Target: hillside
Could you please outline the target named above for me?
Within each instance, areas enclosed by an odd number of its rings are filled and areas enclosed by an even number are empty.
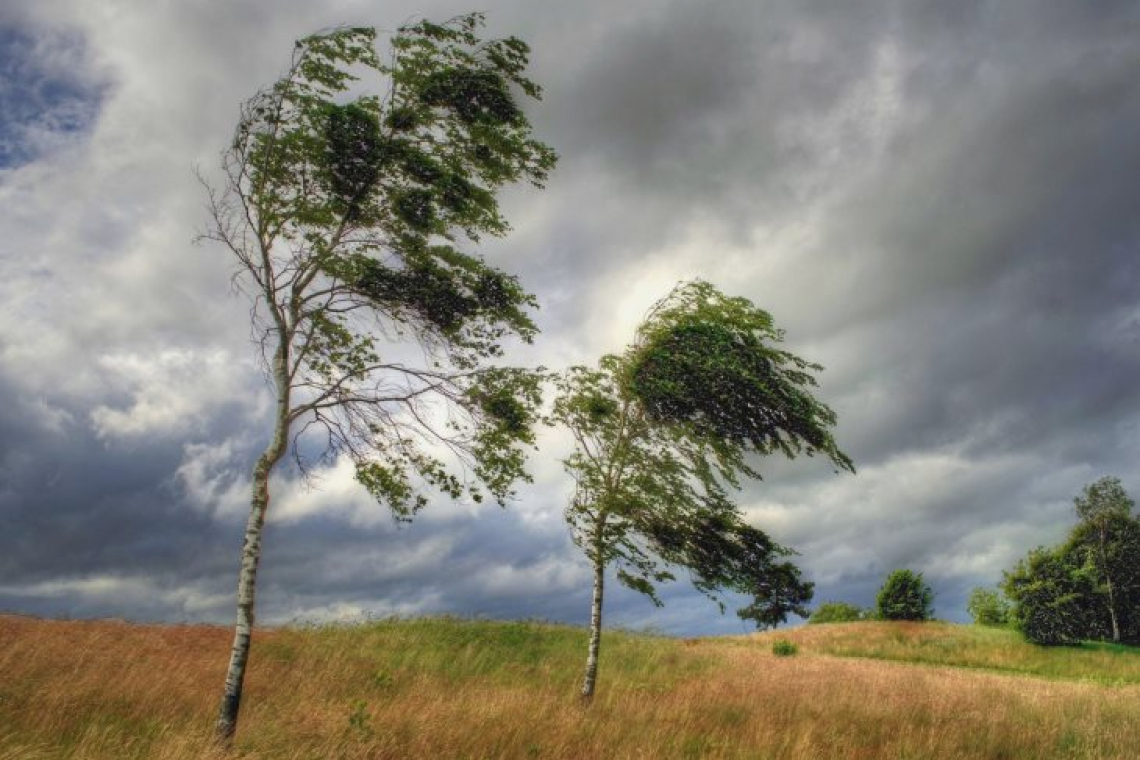
[[[1140,741],[1140,654],[1110,647],[1044,651],[1022,643],[1014,633],[943,624],[862,623],[811,627],[745,637],[685,640],[619,633],[604,636],[599,696],[585,709],[575,698],[585,641],[584,630],[538,623],[437,620],[432,619],[264,631],[257,633],[235,756],[280,758],[594,758],[785,757],[789,758],[1132,757]],[[229,631],[206,626],[146,626],[117,622],[50,621],[0,615],[0,758],[198,758],[215,756],[208,739],[229,643]],[[797,641],[801,651],[795,657],[773,657],[770,643],[778,637]]]

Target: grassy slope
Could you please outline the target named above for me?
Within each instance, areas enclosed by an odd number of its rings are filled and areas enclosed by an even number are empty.
[[[1140,683],[1140,654],[1119,651],[1035,650],[1006,632],[945,625],[856,624],[813,627],[743,638],[686,641],[613,633],[604,636],[599,697],[586,709],[574,698],[585,646],[585,631],[544,624],[419,620],[340,628],[267,630],[256,635],[236,756],[314,758],[334,757],[429,758],[787,757],[792,758],[1133,757],[1140,742],[1140,685],[1108,686],[1104,681]],[[229,644],[229,632],[217,628],[35,620],[0,616],[0,758],[99,757],[210,758],[209,732]],[[1045,678],[895,662],[890,657],[1045,674]],[[788,659],[771,656],[772,638],[796,639],[801,653]],[[836,654],[888,659],[836,658]]]
[[[792,640],[805,652],[845,657],[854,657],[969,668],[1119,686],[1140,684],[1140,649],[1110,644],[1090,643],[1075,647],[1042,647],[1029,645],[1019,633],[1009,629],[959,625],[939,622],[914,623],[864,622],[856,624],[832,624],[805,626],[791,631],[748,637],[751,642],[780,638]]]

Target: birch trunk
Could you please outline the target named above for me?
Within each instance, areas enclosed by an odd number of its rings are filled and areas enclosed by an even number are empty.
[[[1106,578],[1107,587],[1109,598],[1109,607],[1112,631],[1113,643],[1120,643],[1120,633],[1114,597],[1114,592],[1111,580]]]
[[[1119,643],[1120,639],[1120,635],[1115,602],[1113,585],[1109,571],[1106,546],[1107,540],[1103,523],[1100,529],[1100,543],[1102,566],[1109,599],[1109,608],[1112,631],[1113,643]]]
[[[289,388],[285,350],[281,346],[274,358],[274,373],[278,396],[274,434],[271,442],[258,460],[253,470],[251,507],[244,538],[238,584],[235,634],[221,702],[215,729],[215,737],[223,744],[229,743],[235,733],[242,694],[243,683],[249,655],[254,616],[254,608],[257,570],[260,561],[262,533],[269,502],[268,482],[270,473],[286,452],[289,421]]]
[[[589,637],[588,654],[581,696],[584,701],[590,701],[594,693],[597,673],[601,631],[603,595],[604,591],[604,565],[603,556],[599,548],[595,553],[594,562],[594,578]]]

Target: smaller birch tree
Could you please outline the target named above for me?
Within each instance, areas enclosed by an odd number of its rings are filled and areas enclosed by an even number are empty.
[[[567,428],[576,446],[564,463],[576,486],[565,515],[574,539],[592,565],[593,583],[588,652],[581,694],[588,701],[595,692],[599,658],[606,568],[616,567],[617,581],[661,604],[656,585],[674,579],[674,568],[687,570],[695,587],[724,607],[724,591],[752,597],[736,614],[762,628],[784,622],[790,613],[806,617],[813,586],[786,557],[794,553],[748,523],[730,496],[744,478],[759,478],[752,457],[775,453],[825,456],[840,469],[854,471],[850,459],[838,449],[828,430],[836,423],[834,413],[809,394],[818,367],[774,346],[783,339],[768,314],[742,298],[729,298],[707,282],[681,283],[651,310],[625,354],[603,356],[597,368],[572,367],[556,379],[557,393],[549,423]]]

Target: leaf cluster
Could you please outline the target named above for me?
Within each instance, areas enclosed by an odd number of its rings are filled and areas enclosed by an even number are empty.
[[[852,461],[839,450],[830,432],[836,421],[834,412],[810,393],[817,384],[813,373],[823,368],[777,347],[784,335],[774,327],[770,315],[744,298],[727,297],[710,284],[699,280],[682,284],[659,303],[638,332],[636,344],[626,358],[625,383],[629,394],[637,398],[652,422],[684,430],[684,436],[708,448],[731,471],[755,475],[743,462],[743,455],[781,453],[792,459],[799,454],[827,456],[838,468],[853,471]]]

